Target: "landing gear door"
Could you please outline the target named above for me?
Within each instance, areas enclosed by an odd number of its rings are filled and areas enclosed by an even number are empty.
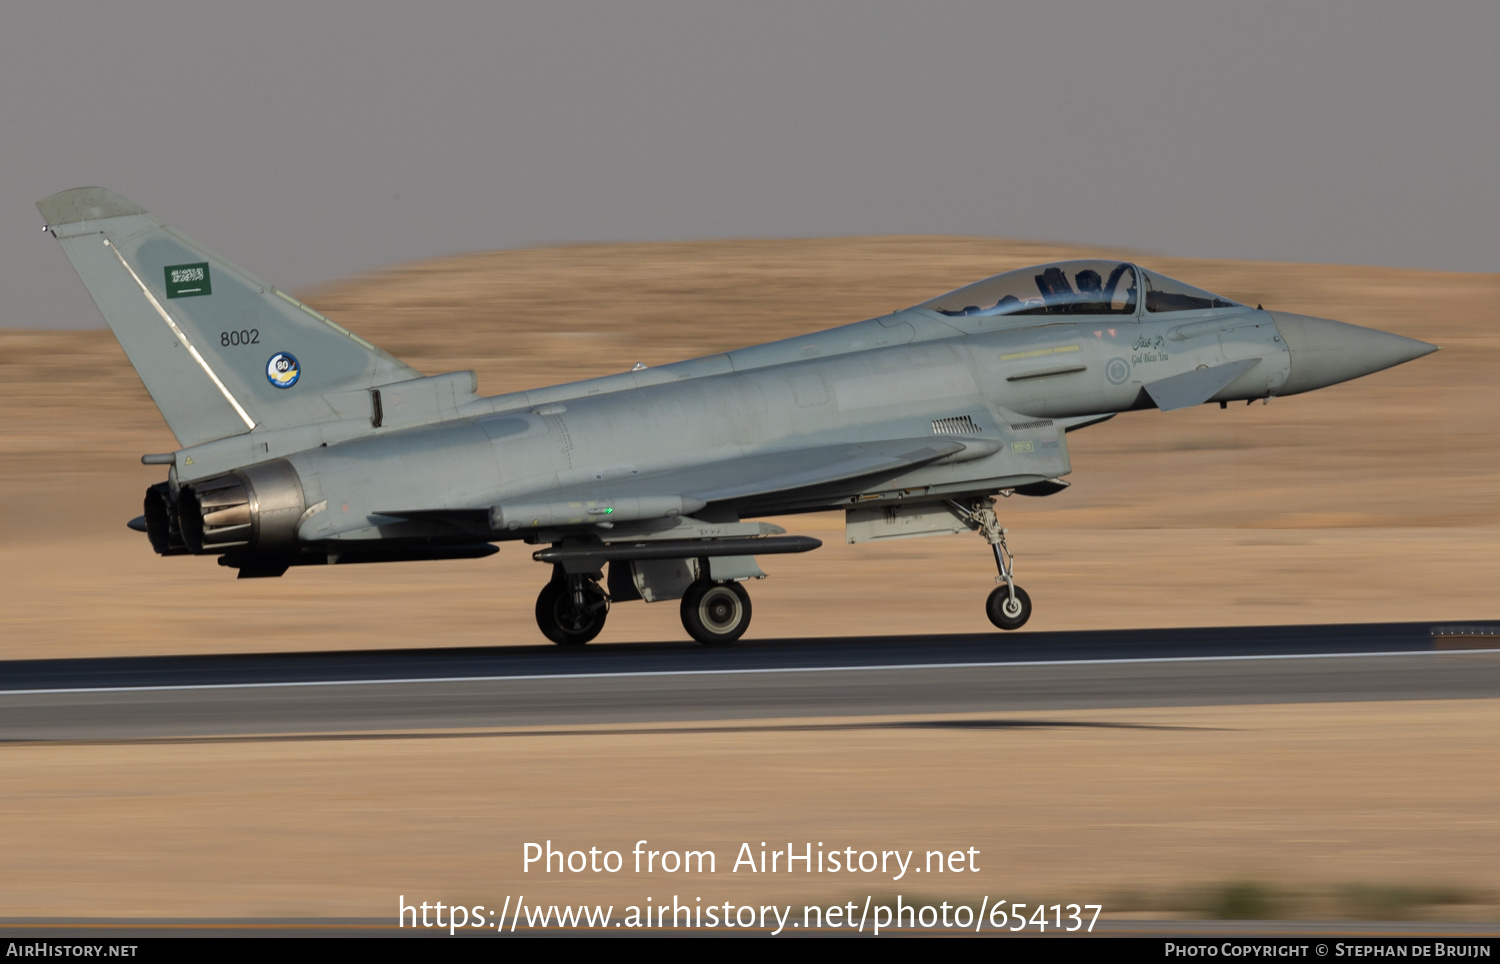
[[[692,584],[705,576],[713,582],[743,581],[750,579],[762,579],[767,576],[759,567],[755,556],[712,556],[707,559],[708,573],[704,574],[701,560],[695,558],[656,560],[640,560],[629,563],[629,569],[635,594],[626,598],[640,598],[649,603],[682,598]]]
[[[648,603],[682,598],[686,591],[698,578],[699,560],[690,559],[640,560],[629,563],[634,586],[641,599]]]
[[[846,541],[851,544],[892,539],[944,535],[970,531],[970,526],[944,503],[907,504],[846,510]]]

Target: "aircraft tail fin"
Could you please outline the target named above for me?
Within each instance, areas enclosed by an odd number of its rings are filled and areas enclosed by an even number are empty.
[[[188,239],[125,198],[97,186],[63,191],[36,204],[52,234],[56,236],[180,444],[184,447],[261,429],[283,428],[332,420],[339,416],[325,396],[420,377],[420,373],[304,305]]]

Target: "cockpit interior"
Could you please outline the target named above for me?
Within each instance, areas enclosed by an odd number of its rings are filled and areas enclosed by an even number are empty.
[[[1099,260],[1077,260],[1048,264],[1004,273],[963,287],[915,306],[951,317],[982,317],[1020,315],[1137,315],[1143,291],[1145,312],[1152,313],[1243,307],[1238,303],[1154,272],[1148,272],[1131,263]]]

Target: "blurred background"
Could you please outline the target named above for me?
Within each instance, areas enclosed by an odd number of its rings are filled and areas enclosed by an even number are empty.
[[[1478,0],[1418,8],[1398,0],[1275,0],[1250,7],[1183,0],[905,3],[881,0],[741,4],[656,0],[640,2],[270,2],[210,9],[181,0],[21,4],[9,8],[0,46],[0,260],[0,326],[93,327],[98,319],[65,264],[41,238],[33,201],[68,187],[101,183],[289,290],[385,264],[459,252],[577,241],[916,234],[1033,238],[1204,256],[1490,270],[1500,239],[1500,193],[1492,189],[1493,159],[1500,154],[1493,39],[1500,34],[1500,7]]]
[[[545,573],[513,547],[486,561],[298,570],[281,579],[241,581],[204,558],[157,559],[125,524],[160,471],[137,457],[176,446],[32,203],[72,185],[103,184],[428,373],[475,367],[485,395],[664,362],[858,320],[1002,271],[1055,258],[1118,254],[1236,300],[1383,328],[1443,345],[1443,352],[1349,384],[1264,405],[1130,414],[1070,436],[1074,487],[1050,499],[1001,503],[1037,630],[1493,618],[1500,559],[1497,224],[1496,4],[1337,0],[1214,7],[1184,2],[903,3],[438,3],[380,2],[209,7],[181,2],[19,4],[7,9],[0,48],[0,658],[539,644],[530,609]],[[984,729],[810,727],[729,733],[341,734],[0,745],[0,917],[393,917],[398,895],[491,906],[522,887],[541,900],[627,902],[671,896],[677,880],[536,882],[519,874],[522,841],[627,849],[641,836],[674,848],[807,839],[842,847],[979,847],[988,863],[974,890],[931,888],[937,898],[1105,902],[1107,914],[1487,919],[1500,916],[1494,699],[1052,711]],[[749,638],[988,631],[980,603],[994,576],[985,544],[972,536],[846,547],[838,517],[809,515],[786,523],[826,541],[817,553],[768,561]],[[837,879],[800,886],[719,877],[688,893],[722,899],[863,898]],[[682,639],[675,606],[619,606],[601,642]]]

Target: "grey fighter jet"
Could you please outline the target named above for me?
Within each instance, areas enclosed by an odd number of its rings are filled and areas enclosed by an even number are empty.
[[[179,442],[178,451],[142,456],[168,475],[146,492],[144,516],[132,521],[160,555],[210,554],[243,577],[280,577],[292,566],[483,557],[503,542],[525,542],[551,573],[536,602],[537,625],[555,643],[578,646],[598,636],[614,603],[677,600],[686,632],[706,645],[734,641],[752,618],[746,580],[764,577],[757,558],[821,545],[757,518],[820,511],[844,511],[849,543],[972,531],[991,545],[999,574],[985,608],[995,627],[1019,629],[1032,613],[994,508],[996,494],[1047,496],[1064,489],[1070,464],[1065,434],[1137,408],[1165,410],[1301,393],[1384,369],[1436,350],[1422,341],[1329,320],[1249,307],[1124,261],[1072,261],[1007,272],[882,317],[778,342],[536,390],[480,398],[473,371],[425,376],[307,306],[218,257],[115,193],[78,187],[37,203],[50,233],[59,240]]]

